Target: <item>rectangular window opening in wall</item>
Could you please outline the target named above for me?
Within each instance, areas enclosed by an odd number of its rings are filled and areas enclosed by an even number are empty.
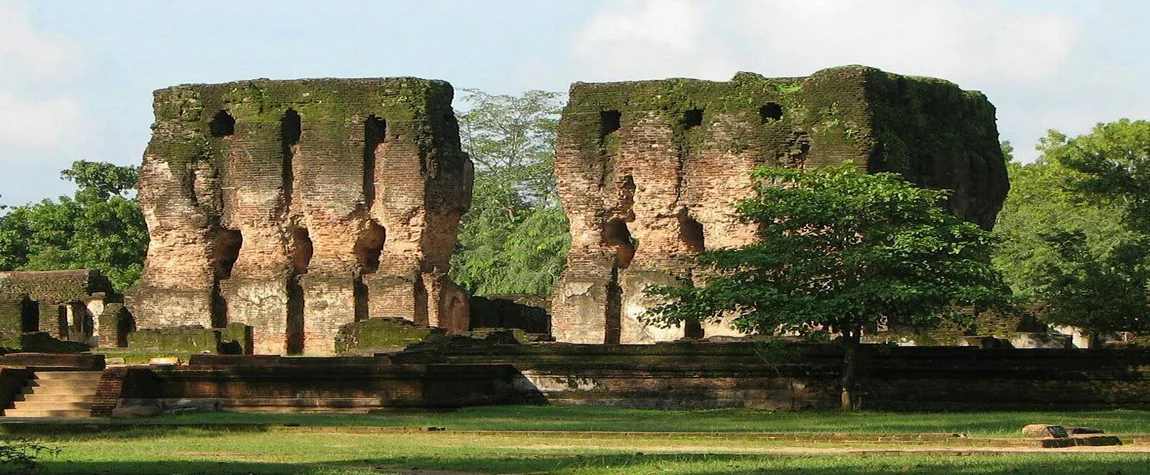
[[[759,112],[762,124],[764,123],[781,120],[783,116],[783,110],[781,104],[770,102],[760,107]]]
[[[209,124],[209,129],[211,136],[216,137],[234,136],[236,120],[225,110],[221,110],[215,114]]]
[[[600,111],[601,132],[601,136],[605,137],[621,128],[621,112],[616,110]]]
[[[704,109],[695,109],[684,111],[683,120],[684,129],[688,130],[702,125],[704,117]]]

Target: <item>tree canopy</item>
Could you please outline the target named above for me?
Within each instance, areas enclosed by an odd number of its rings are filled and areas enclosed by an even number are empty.
[[[118,289],[122,290],[135,284],[140,277],[148,241],[146,226],[139,206],[134,197],[129,198],[136,186],[137,170],[133,167],[122,167],[107,163],[76,161],[70,169],[62,171],[61,177],[75,182],[79,188],[72,197],[61,196],[56,200],[46,199],[38,203],[7,207],[8,214],[0,218],[0,270],[51,270],[88,268],[103,271]]]
[[[493,95],[475,90],[466,90],[462,102],[470,107],[459,114],[462,143],[476,165],[475,183],[470,211],[462,220],[455,254],[452,259],[451,276],[454,281],[475,294],[547,294],[562,272],[570,239],[568,234],[566,217],[558,203],[555,179],[553,174],[555,129],[559,112],[558,94],[540,91],[529,91],[521,96]]]
[[[946,318],[964,318],[960,310],[984,306],[1004,306],[1010,291],[990,262],[992,238],[975,224],[959,220],[940,206],[947,192],[917,188],[895,173],[864,174],[852,163],[811,169],[761,168],[753,172],[755,196],[737,205],[739,221],[758,225],[757,241],[740,247],[710,250],[697,255],[705,287],[651,287],[647,293],[665,298],[665,303],[648,310],[647,319],[660,325],[734,317],[733,326],[747,333],[772,334],[783,332],[841,334],[847,348],[843,386],[845,407],[853,406],[855,351],[862,329],[887,323],[922,328]]]
[[[1144,173],[1150,172],[1150,122],[1122,120],[1096,126],[1091,133],[1073,138],[1053,130],[1037,146],[1042,155],[1031,164],[1009,163],[1008,168],[1012,186],[994,231],[1002,242],[993,260],[1020,298],[1039,303],[1046,310],[1038,316],[1050,324],[1075,326],[1091,332],[1136,331],[1150,330],[1150,310],[1147,305],[1148,263],[1146,257],[1150,252],[1150,205],[1144,192],[1150,184]]]

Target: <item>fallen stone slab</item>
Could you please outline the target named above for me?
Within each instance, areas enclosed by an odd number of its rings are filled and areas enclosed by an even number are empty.
[[[1028,437],[1043,438],[1049,438],[1062,439],[1070,436],[1065,427],[1059,425],[1039,424],[1030,424],[1022,427],[1022,433]]]
[[[1042,448],[1061,448],[1081,446],[1114,446],[1123,445],[1117,436],[1101,435],[1077,435],[1064,438],[1057,438],[1043,439],[1040,441]]]

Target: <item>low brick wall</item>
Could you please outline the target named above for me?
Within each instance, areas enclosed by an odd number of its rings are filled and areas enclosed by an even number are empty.
[[[522,377],[512,366],[504,364],[393,364],[385,357],[349,357],[283,358],[276,356],[234,356],[196,355],[188,365],[165,367],[143,367],[117,368],[106,373],[97,398],[102,404],[96,415],[110,414],[115,401],[126,399],[217,399],[225,409],[259,411],[364,411],[375,408],[394,407],[444,408],[522,402]],[[133,378],[141,384],[125,384]]]
[[[766,345],[750,343],[708,343],[702,342],[649,345],[590,345],[562,344],[455,347],[417,347],[392,357],[396,362],[413,363],[440,362],[467,363],[479,361],[514,365],[547,402],[559,404],[591,404],[656,408],[744,407],[770,409],[810,409],[838,407],[842,349],[829,345]],[[1032,349],[984,349],[968,347],[907,347],[867,346],[862,395],[864,408],[894,410],[1150,408],[1150,351],[1136,349],[1066,350]]]
[[[512,403],[580,404],[673,409],[737,407],[792,410],[838,408],[842,351],[833,345],[768,345],[749,343],[683,343],[648,345],[508,344],[461,344],[462,338],[443,344],[420,344],[401,353],[371,357],[315,357],[195,355],[188,366],[109,368],[98,399],[108,412],[119,399],[218,399],[224,408],[236,410],[362,411],[382,407],[449,407]],[[899,410],[1150,408],[1150,351],[1135,349],[1070,350],[1016,349],[984,349],[968,347],[895,347],[865,346],[863,404],[866,409]]]

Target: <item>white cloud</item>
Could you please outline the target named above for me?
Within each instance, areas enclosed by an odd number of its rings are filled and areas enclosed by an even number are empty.
[[[79,58],[77,46],[66,39],[54,36],[37,28],[33,22],[27,4],[14,1],[0,0],[0,149],[6,150],[0,157],[0,162],[17,162],[29,160],[34,156],[50,156],[54,153],[74,153],[82,149],[83,145],[90,137],[81,126],[84,122],[84,111],[79,102],[72,97],[64,86],[71,77]]]
[[[720,78],[729,70],[720,57],[708,54],[708,43],[703,36],[705,19],[712,10],[700,2],[689,0],[630,0],[619,2],[611,2],[585,25],[572,45],[571,53],[583,78],[590,80],[640,79],[652,77],[685,76]]]
[[[64,97],[56,97],[39,100],[35,99],[18,99],[8,92],[0,90],[0,145],[26,149],[31,149],[47,147],[55,149],[74,150],[74,135],[81,130],[82,108],[77,101]]]
[[[1066,63],[1075,40],[1077,27],[1070,19],[1055,15],[1030,13],[1010,8],[1008,4],[951,0],[853,0],[760,1],[744,0],[735,11],[732,23],[735,33],[727,40],[748,41],[761,46],[760,55],[738,59],[753,63],[770,62],[803,69],[807,73],[824,67],[845,64],[865,64],[901,73],[930,75],[961,81],[1040,80],[1056,74]]]
[[[718,4],[695,0],[631,0],[624,2],[606,2],[574,39],[570,51],[581,74],[599,78],[655,78],[670,75],[693,75],[717,79],[728,77],[739,69],[786,75],[804,75],[826,67],[848,64],[864,64],[902,73],[938,76],[959,81],[984,82],[1045,79],[1057,73],[1066,64],[1077,34],[1077,24],[1062,16],[1027,12],[1003,3],[951,0],[743,0]]]

